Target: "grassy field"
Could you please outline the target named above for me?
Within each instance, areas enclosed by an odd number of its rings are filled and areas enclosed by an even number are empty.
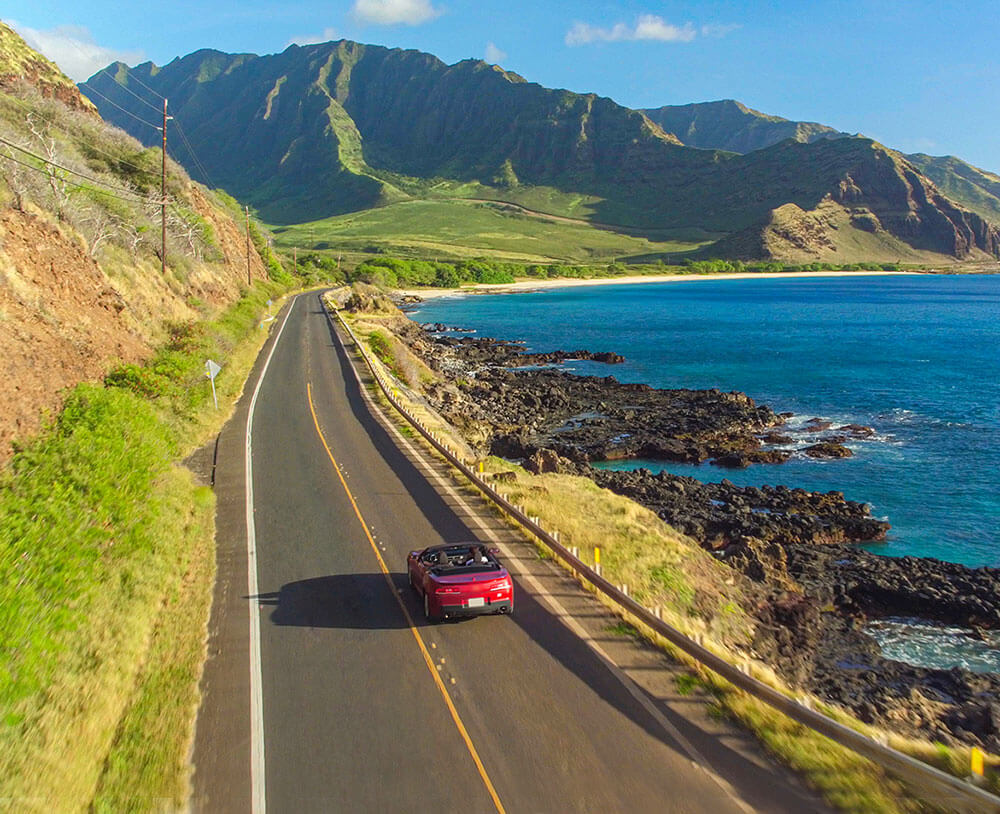
[[[564,262],[581,263],[607,263],[635,258],[679,257],[710,242],[703,236],[681,236],[654,240],[623,234],[590,226],[529,215],[498,204],[460,200],[426,200],[402,202],[383,207],[298,225],[273,227],[277,245],[288,248],[358,251],[370,246],[395,255],[443,259],[456,259],[483,256],[534,263]]]

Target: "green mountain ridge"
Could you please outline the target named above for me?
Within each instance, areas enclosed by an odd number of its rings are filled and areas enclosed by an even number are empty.
[[[650,119],[666,131],[674,134],[686,146],[708,149],[726,150],[742,154],[769,147],[788,138],[807,143],[826,138],[845,138],[851,135],[815,122],[793,121],[754,110],[735,100],[722,100],[713,102],[696,103],[642,110]]]
[[[644,114],[595,95],[549,89],[476,59],[448,65],[430,54],[342,41],[290,48],[273,56],[231,55],[205,49],[165,65],[113,66],[119,80],[141,96],[143,84],[170,99],[170,107],[208,172],[204,177],[187,161],[193,175],[255,205],[264,218],[275,224],[303,223],[412,198],[457,197],[502,199],[541,211],[636,229],[695,229],[732,235],[749,231],[750,237],[725,244],[825,259],[843,257],[838,247],[851,245],[854,254],[893,259],[929,254],[965,258],[1000,255],[1000,232],[979,214],[957,207],[900,155],[861,137],[781,142],[746,154],[689,147]],[[133,115],[143,106],[105,71],[79,86],[85,94],[92,88],[101,114],[149,144],[159,133],[101,99],[102,94]],[[821,206],[838,208],[837,218],[824,220],[822,239],[793,240],[789,245],[759,238],[775,225],[775,212],[789,205],[809,213]]]

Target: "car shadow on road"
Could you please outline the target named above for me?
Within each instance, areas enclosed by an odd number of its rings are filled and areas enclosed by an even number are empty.
[[[414,626],[423,627],[432,624],[424,618],[421,603],[415,591],[408,586],[406,574],[394,573],[387,578],[382,572],[329,575],[287,583],[279,591],[259,594],[250,598],[256,600],[259,606],[274,608],[269,617],[270,622],[276,626],[290,626],[322,628],[389,630],[408,628],[410,623],[391,593],[396,593],[405,606]],[[469,619],[447,620],[444,624],[461,623]]]

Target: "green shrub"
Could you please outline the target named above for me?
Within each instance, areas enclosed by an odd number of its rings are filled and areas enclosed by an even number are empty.
[[[9,712],[0,742],[19,735],[18,702],[42,686],[54,672],[68,643],[66,635],[84,623],[89,593],[100,589],[108,573],[118,573],[112,566],[156,546],[157,507],[148,500],[154,481],[165,471],[176,453],[176,444],[149,404],[123,389],[83,385],[77,386],[52,428],[16,453],[0,485],[0,651],[5,655],[0,670],[0,707]]]
[[[104,381],[107,387],[127,389],[139,396],[147,398],[159,398],[167,393],[170,385],[169,379],[157,372],[147,367],[131,364],[119,366],[107,374]]]

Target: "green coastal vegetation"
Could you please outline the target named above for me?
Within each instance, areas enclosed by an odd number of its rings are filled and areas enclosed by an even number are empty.
[[[319,274],[347,283],[360,282],[387,288],[429,287],[456,288],[466,285],[511,283],[520,280],[585,279],[611,279],[628,275],[659,275],[670,274],[707,275],[727,273],[769,273],[821,271],[899,271],[905,268],[898,263],[862,263],[842,264],[826,263],[792,264],[775,261],[748,263],[737,260],[687,260],[677,266],[663,263],[641,264],[574,265],[565,263],[529,264],[503,261],[487,257],[451,262],[383,256],[363,258],[352,268],[339,269],[337,261],[327,252],[305,253],[299,257],[300,268],[305,272]]]
[[[485,255],[514,262],[531,263],[605,263],[680,255],[694,251],[711,242],[712,235],[693,230],[639,235],[597,228],[584,220],[554,220],[497,202],[454,200],[416,200],[289,226],[271,225],[278,246],[286,248],[319,249],[341,252],[363,252],[373,249],[385,253],[453,261]]]

